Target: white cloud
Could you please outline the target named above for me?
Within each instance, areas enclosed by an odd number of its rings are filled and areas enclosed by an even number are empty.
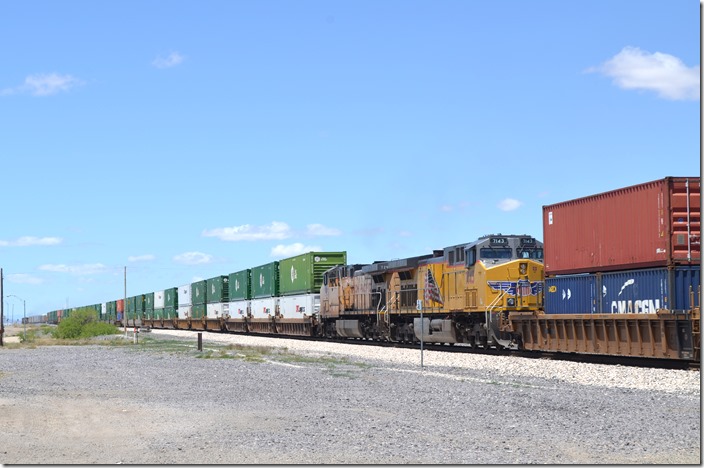
[[[20,284],[40,284],[44,282],[43,279],[27,274],[11,274],[6,276],[6,279],[10,282]]]
[[[47,264],[39,266],[39,270],[63,273],[69,273],[77,275],[86,275],[103,273],[107,270],[106,266],[100,263],[93,264],[74,265],[56,264]]]
[[[155,259],[155,256],[151,254],[145,254],[147,255],[135,256],[129,256],[128,259],[129,262],[133,262],[150,261]]]
[[[339,229],[327,227],[321,224],[308,224],[307,227],[307,234],[313,236],[338,236],[342,234],[342,233]]]
[[[312,251],[322,251],[322,248],[319,246],[306,246],[301,243],[295,243],[288,245],[278,245],[271,249],[271,255],[273,257],[282,258],[294,256]]]
[[[699,82],[700,66],[687,67],[678,57],[659,52],[651,53],[643,51],[636,47],[625,47],[611,59],[598,66],[589,68],[586,72],[597,72],[612,78],[615,84],[624,89],[637,89],[654,91],[661,97],[672,100],[700,100],[700,86]]]
[[[73,88],[84,84],[84,82],[70,75],[62,75],[55,73],[48,74],[37,74],[27,76],[23,84],[13,88],[7,88],[0,91],[0,95],[29,94],[36,96],[48,96],[62,92],[66,92]]]
[[[0,240],[0,247],[20,247],[40,245],[56,245],[61,243],[63,239],[56,237],[42,237],[24,236],[12,241],[8,241]]]
[[[445,212],[451,212],[453,211],[453,207],[449,205],[443,205],[440,207],[440,211]]]
[[[179,263],[190,265],[203,264],[211,263],[213,258],[212,255],[207,254],[199,252],[187,252],[182,254],[174,256],[173,260]]]
[[[500,210],[505,211],[511,211],[515,210],[520,207],[523,203],[517,200],[511,198],[507,198],[503,200],[497,205]]]
[[[269,225],[254,227],[248,224],[233,227],[217,228],[203,231],[202,235],[206,237],[216,237],[226,241],[242,241],[271,240],[281,240],[291,237],[291,230],[288,224],[274,221]]]
[[[180,64],[185,60],[185,57],[177,52],[172,52],[166,57],[158,57],[152,61],[152,65],[157,68],[170,68]]]

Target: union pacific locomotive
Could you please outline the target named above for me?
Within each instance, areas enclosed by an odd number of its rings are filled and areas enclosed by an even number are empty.
[[[543,254],[542,243],[527,235],[499,235],[483,236],[475,242],[448,247],[429,255],[363,265],[343,265],[335,267],[325,273],[321,293],[320,317],[322,324],[322,334],[329,337],[336,336],[410,342],[421,340],[438,343],[469,343],[476,346],[516,347],[517,341],[509,326],[509,313],[515,311],[536,311],[542,306]]]

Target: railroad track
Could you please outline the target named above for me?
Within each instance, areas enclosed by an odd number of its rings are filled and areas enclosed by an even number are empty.
[[[443,344],[443,345],[424,343],[423,347],[424,351],[435,351],[451,353],[460,353],[491,356],[510,356],[535,359],[621,366],[678,370],[700,371],[700,361],[652,358],[648,357],[617,356],[609,355],[516,350],[474,347],[466,344]],[[266,338],[341,344],[350,344],[383,348],[414,349],[420,351],[420,343],[405,343],[346,338],[336,339],[317,337],[286,335],[275,335],[251,333],[237,333],[213,330],[191,330],[205,333],[222,334],[230,334],[262,337]]]

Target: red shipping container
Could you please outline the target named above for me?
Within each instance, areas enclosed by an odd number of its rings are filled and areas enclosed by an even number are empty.
[[[120,313],[124,312],[124,299],[120,299],[116,301],[116,312]]]
[[[700,214],[701,202],[699,177],[667,177],[658,180],[556,204],[543,206],[543,234],[545,275],[589,273],[662,266],[700,264]]]

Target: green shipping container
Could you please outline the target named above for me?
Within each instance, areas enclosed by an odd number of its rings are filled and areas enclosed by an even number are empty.
[[[125,315],[127,319],[135,319],[136,299],[135,295],[130,297],[127,297],[127,302],[126,306]]]
[[[207,301],[207,281],[202,279],[201,281],[195,282],[191,284],[191,301],[193,305],[200,304],[205,304]]]
[[[175,287],[164,290],[164,308],[174,308],[174,309],[178,307],[178,293],[177,295],[178,287]]]
[[[192,307],[192,318],[197,319],[199,319],[206,316],[207,314],[207,306],[204,302],[203,304],[194,304]]]
[[[141,294],[135,297],[135,308],[136,318],[140,318],[143,316],[145,309],[145,295]]]
[[[176,307],[168,307],[168,306],[163,309],[163,318],[166,319],[173,319],[178,318],[178,312]]]
[[[249,300],[252,298],[251,293],[251,269],[248,269],[229,274],[229,301]]]
[[[346,264],[346,252],[310,252],[279,261],[279,283],[280,293],[282,296],[286,295],[319,293],[323,280],[323,273],[334,266]]]
[[[144,308],[145,312],[153,312],[154,308],[154,294],[153,292],[144,295]]]
[[[251,269],[251,294],[253,298],[275,297],[279,295],[279,262],[275,261],[267,264],[256,267]]]
[[[229,277],[226,275],[221,275],[206,280],[207,298],[207,303],[212,304],[214,303],[229,302]]]

